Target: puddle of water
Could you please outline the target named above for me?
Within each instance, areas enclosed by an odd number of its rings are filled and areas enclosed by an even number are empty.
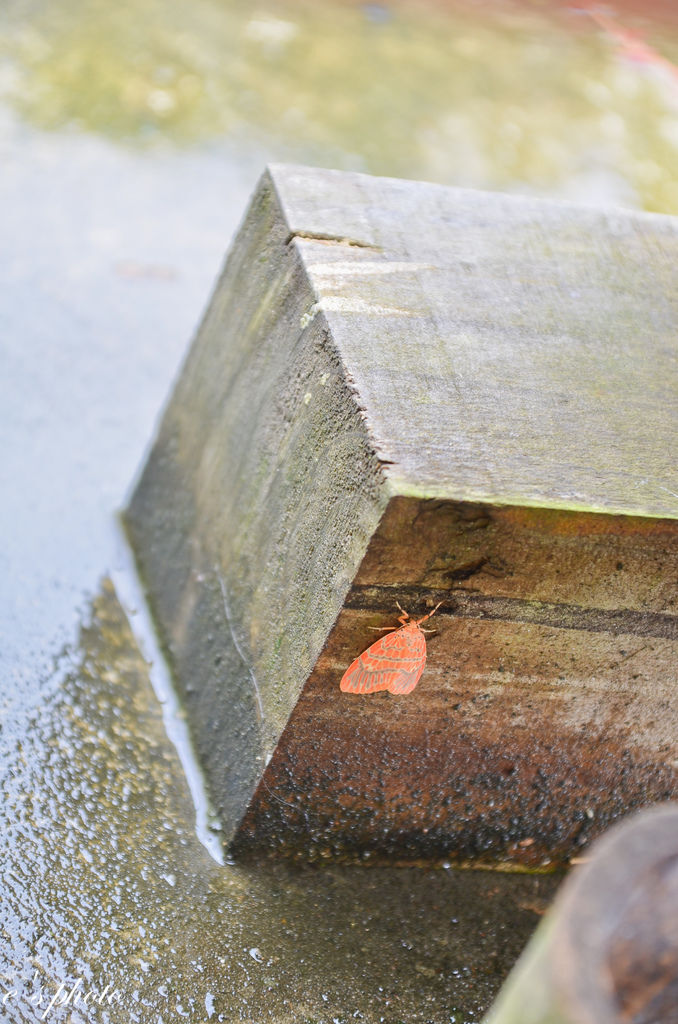
[[[3,365],[0,377],[0,493],[0,673],[8,699],[28,702],[40,679],[51,678],[53,654],[74,640],[87,595],[95,593],[99,574],[115,562],[110,526],[115,508],[120,508],[223,258],[230,237],[264,161],[261,154],[238,160],[226,146],[213,153],[135,153],[89,135],[44,134],[30,129],[0,105],[0,208],[2,212],[0,307]]]
[[[81,632],[79,650],[67,657],[57,690],[24,716],[5,723],[2,798],[6,826],[0,831],[3,923],[0,939],[0,980],[7,995],[3,1020],[46,1020],[153,1022],[170,1019],[234,1021],[320,1022],[478,1021],[519,952],[558,882],[557,878],[495,875],[490,873],[376,868],[301,868],[278,862],[247,867],[216,864],[194,835],[195,810],[176,751],[166,736],[164,719],[148,678],[148,667],[135,644],[111,583],[105,581]],[[70,1006],[59,1004],[76,985]]]

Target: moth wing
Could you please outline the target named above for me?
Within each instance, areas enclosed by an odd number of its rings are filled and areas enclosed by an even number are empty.
[[[402,670],[393,678],[388,687],[388,689],[391,693],[400,695],[409,694],[416,686],[423,672],[425,664],[425,656],[420,662],[419,666],[409,671]]]
[[[416,685],[422,673],[425,664],[426,648],[423,634],[405,626],[378,639],[351,664],[342,678],[340,685],[341,691],[364,694],[385,690],[399,694],[409,693]]]
[[[390,641],[387,646],[391,652],[391,656],[397,655],[398,668],[389,680],[388,691],[394,694],[408,694],[415,688],[423,672],[426,661],[426,644],[425,637],[421,630],[407,626],[384,639]]]
[[[389,684],[382,673],[370,671],[364,666],[361,655],[349,667],[342,678],[340,688],[342,692],[365,694],[387,689]]]

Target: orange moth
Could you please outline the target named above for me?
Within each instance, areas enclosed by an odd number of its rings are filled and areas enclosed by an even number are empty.
[[[394,694],[408,694],[415,688],[422,674],[426,661],[426,639],[420,624],[433,616],[442,603],[441,601],[431,612],[417,620],[411,620],[409,614],[398,604],[401,614],[398,620],[401,625],[379,639],[353,661],[342,677],[340,688],[343,692],[363,694],[386,690]]]

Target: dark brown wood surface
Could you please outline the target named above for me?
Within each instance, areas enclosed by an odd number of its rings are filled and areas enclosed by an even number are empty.
[[[678,794],[678,703],[675,696],[675,668],[678,663],[678,617],[664,612],[678,578],[678,524],[669,521],[401,499],[392,500],[374,536],[338,620],[288,723],[234,843],[240,853],[266,848],[304,857],[344,856],[416,860],[424,857],[490,863],[505,861],[535,867],[565,862],[627,809]],[[352,697],[338,691],[338,680],[355,655],[375,640],[374,628],[397,624],[397,600],[417,616],[443,601],[431,624],[426,672],[409,698],[382,693]]]

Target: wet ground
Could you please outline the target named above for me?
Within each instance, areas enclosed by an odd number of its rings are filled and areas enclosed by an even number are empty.
[[[141,658],[111,584],[105,581],[80,634],[78,661],[61,661],[59,685],[12,730],[2,796],[11,827],[2,835],[4,902],[0,946],[7,997],[4,1020],[32,1020],[46,1012],[49,1020],[166,1021],[170,1020],[275,1021],[476,1021],[533,928],[556,883],[553,878],[415,869],[303,868],[267,863],[243,867],[217,864],[195,837],[193,804]],[[80,980],[76,995],[94,991],[89,1010],[76,1004],[76,1014],[58,1004]],[[107,997],[117,992],[121,999],[108,1006]],[[67,981],[53,1009],[48,1005]],[[110,984],[101,1006],[95,1001]]]
[[[219,866],[196,835],[194,804],[145,664],[107,577],[112,574],[128,613],[134,604],[128,564],[112,528],[244,205],[266,160],[286,160],[678,213],[678,22],[670,5],[606,7],[604,16],[538,4],[373,4],[211,0],[169,5],[158,0],[9,0],[0,12],[1,375],[0,629],[3,888],[0,973],[6,994],[3,1020],[148,1020],[477,1021],[532,929],[555,880],[445,871]],[[61,984],[80,980],[67,1007],[47,1007]],[[108,986],[121,994],[111,1005],[75,995]]]

